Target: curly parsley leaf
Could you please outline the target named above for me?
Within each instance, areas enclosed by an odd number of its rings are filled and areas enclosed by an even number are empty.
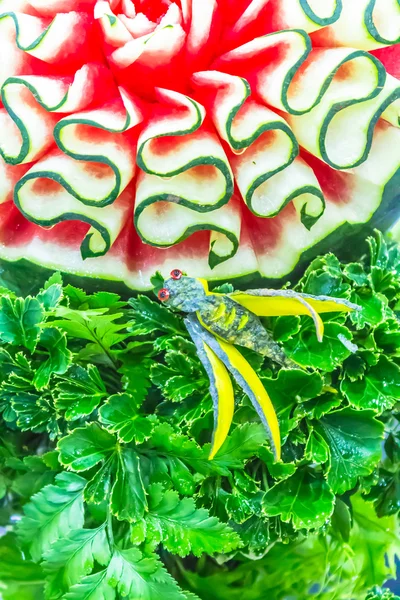
[[[341,384],[341,390],[347,398],[352,406],[361,409],[371,409],[380,414],[386,410],[391,409],[400,398],[400,368],[394,363],[389,360],[385,356],[381,356],[377,365],[373,366],[364,374],[362,378],[355,381],[344,379]]]
[[[388,301],[386,297],[381,294],[375,293],[369,289],[364,289],[360,291],[354,291],[351,297],[351,301],[361,307],[361,311],[355,311],[350,314],[350,319],[357,329],[363,329],[367,325],[377,326],[384,320],[388,305]]]
[[[270,517],[280,515],[284,522],[292,522],[295,529],[313,529],[322,527],[332,514],[334,507],[334,496],[328,484],[320,477],[305,469],[300,469],[290,477],[278,483],[267,491],[263,499],[263,512]]]
[[[262,377],[263,383],[272,401],[280,423],[281,433],[283,438],[292,429],[297,425],[299,419],[291,417],[293,409],[300,403],[315,398],[321,394],[323,387],[323,379],[319,373],[310,373],[300,370],[289,370],[281,369],[278,374],[277,378]]]
[[[329,449],[329,467],[327,480],[333,492],[341,494],[353,488],[361,477],[369,475],[373,470],[381,458],[381,447],[384,431],[384,425],[375,419],[375,414],[371,411],[358,411],[347,408],[324,416],[320,421],[314,423],[314,428],[324,439]]]
[[[348,341],[351,342],[353,336],[350,330],[342,325],[332,322],[325,323],[325,330],[323,343],[318,342],[314,329],[308,327],[302,329],[298,335],[289,340],[285,344],[285,348],[289,356],[296,362],[302,366],[307,367],[317,368],[327,372],[331,372],[343,362],[351,353],[348,347],[344,345],[339,336]]]

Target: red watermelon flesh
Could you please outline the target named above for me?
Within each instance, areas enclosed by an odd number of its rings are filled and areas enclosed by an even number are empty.
[[[0,258],[12,261],[23,259],[55,269],[91,277],[123,281],[132,289],[147,289],[152,273],[179,267],[190,274],[216,280],[259,274],[272,280],[287,276],[306,252],[308,256],[325,242],[334,246],[336,238],[373,219],[395,201],[400,162],[399,123],[400,86],[398,80],[400,9],[397,2],[377,2],[372,12],[367,2],[328,0],[322,3],[299,0],[12,0],[0,0],[1,85],[0,129]]]

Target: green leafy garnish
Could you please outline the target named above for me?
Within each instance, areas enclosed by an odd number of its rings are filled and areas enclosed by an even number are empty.
[[[393,596],[381,586],[395,574],[395,561],[399,548],[398,514],[400,507],[400,250],[377,232],[368,241],[370,252],[359,261],[344,264],[331,253],[314,260],[294,287],[298,292],[339,297],[358,303],[362,310],[348,314],[324,314],[325,339],[319,344],[309,317],[282,317],[264,319],[264,325],[300,369],[284,369],[252,351],[240,349],[264,385],[278,414],[282,440],[282,460],[276,461],[260,417],[240,388],[234,384],[235,414],[228,437],[213,460],[209,460],[214,416],[208,378],[180,315],[144,294],[126,301],[116,294],[102,291],[93,294],[63,283],[61,274],[54,274],[36,297],[21,298],[4,288],[0,288],[0,527],[7,534],[0,538],[0,592],[4,600],[249,600],[315,597],[319,600],[389,600]],[[229,294],[235,287],[225,283],[215,291]],[[159,273],[152,279],[156,290],[164,284]]]

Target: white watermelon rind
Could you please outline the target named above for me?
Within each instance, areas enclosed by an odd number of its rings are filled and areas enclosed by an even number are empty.
[[[364,14],[364,21],[366,29],[371,37],[377,42],[381,43],[383,45],[392,45],[400,43],[400,35],[393,40],[388,40],[381,36],[374,22],[373,13],[377,0],[370,0]]]
[[[191,274],[205,277],[215,284],[231,280],[238,286],[259,283],[263,285],[280,285],[298,272],[302,267],[319,254],[329,251],[338,252],[342,246],[349,253],[347,241],[352,238],[352,251],[356,240],[363,240],[375,226],[385,229],[400,215],[400,168],[383,188],[380,205],[372,207],[367,219],[359,223],[351,223],[344,221],[333,231],[312,243],[309,247],[301,249],[291,263],[280,272],[262,274],[258,268],[245,269],[243,265],[250,265],[252,261],[245,261],[237,254],[230,262],[235,261],[235,265],[229,274],[225,275],[222,266],[213,271],[204,272],[204,256],[199,261],[195,260],[188,262],[179,260],[179,247],[177,247],[177,257],[173,264],[170,260],[164,266],[161,261],[154,269],[146,272],[140,267],[137,273],[128,272],[117,258],[109,254],[100,259],[90,260],[85,263],[80,259],[73,260],[68,250],[60,253],[60,248],[55,243],[51,249],[45,245],[40,250],[40,243],[35,250],[31,249],[31,259],[27,258],[27,248],[21,249],[0,245],[0,260],[4,260],[6,267],[10,264],[22,267],[21,282],[24,278],[24,270],[31,271],[37,268],[39,273],[46,269],[42,277],[42,281],[53,271],[59,270],[70,276],[78,277],[75,284],[79,285],[80,278],[83,285],[94,286],[112,283],[118,289],[120,285],[126,295],[135,291],[147,291],[151,289],[150,278],[154,274],[153,270],[159,270],[167,277],[172,268],[180,268]],[[64,258],[68,256],[68,270]],[[6,269],[8,274],[14,270]]]
[[[333,104],[329,111],[326,115],[319,134],[319,146],[321,157],[327,164],[333,168],[342,170],[355,168],[364,163],[367,159],[371,149],[375,127],[378,121],[386,109],[400,97],[400,86],[388,97],[381,104],[369,122],[366,134],[366,140],[363,153],[357,160],[347,164],[339,164],[331,160],[327,148],[326,139],[329,127],[336,114],[347,107],[354,106],[375,98],[379,96],[384,86],[386,79],[386,72],[381,62],[372,55],[368,55],[377,66],[378,74],[377,89],[364,98],[355,100]],[[368,54],[362,51],[357,51],[352,54],[350,60],[358,56],[362,56]]]
[[[100,163],[109,166],[113,171],[115,178],[115,185],[113,190],[105,197],[100,201],[82,197],[65,178],[56,174],[49,173],[46,177],[57,181],[72,195],[83,203],[89,206],[104,207],[113,203],[118,197],[121,191],[122,177],[120,171],[116,165],[105,155],[100,154],[95,156],[88,154],[84,154],[71,152],[65,145],[62,140],[62,130],[69,125],[86,125],[112,133],[117,133],[114,129],[103,126],[89,119],[83,119],[66,117],[66,119],[57,123],[54,129],[54,137],[58,147],[68,156],[74,159],[83,161]],[[128,113],[125,125],[121,132],[126,131],[131,126],[131,119]]]
[[[51,219],[38,219],[27,213],[21,204],[19,196],[19,190],[25,183],[31,179],[42,178],[51,179],[59,183],[63,184],[63,180],[53,173],[44,171],[42,172],[36,172],[30,175],[28,174],[17,183],[14,194],[14,203],[22,214],[31,222],[44,227],[52,227],[57,224],[64,221],[80,221],[88,224],[97,231],[103,240],[104,248],[96,251],[92,249],[91,244],[93,237],[93,233],[89,232],[85,237],[81,245],[81,254],[83,259],[104,256],[109,250],[111,246],[111,238],[110,231],[103,225],[83,212],[81,213],[67,212],[63,213],[58,217]]]

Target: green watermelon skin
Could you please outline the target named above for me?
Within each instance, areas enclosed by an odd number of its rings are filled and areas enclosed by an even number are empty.
[[[214,283],[229,280],[245,285],[283,282],[320,251],[344,251],[375,225],[387,229],[397,218],[400,155],[399,6],[397,0],[380,1],[327,0],[322,4],[307,0],[183,0],[177,2],[104,0],[0,0],[1,85],[0,126],[0,256],[5,280],[29,287],[48,272],[58,270],[86,285],[144,291],[151,288],[150,277],[158,270],[166,276],[175,267]]]

